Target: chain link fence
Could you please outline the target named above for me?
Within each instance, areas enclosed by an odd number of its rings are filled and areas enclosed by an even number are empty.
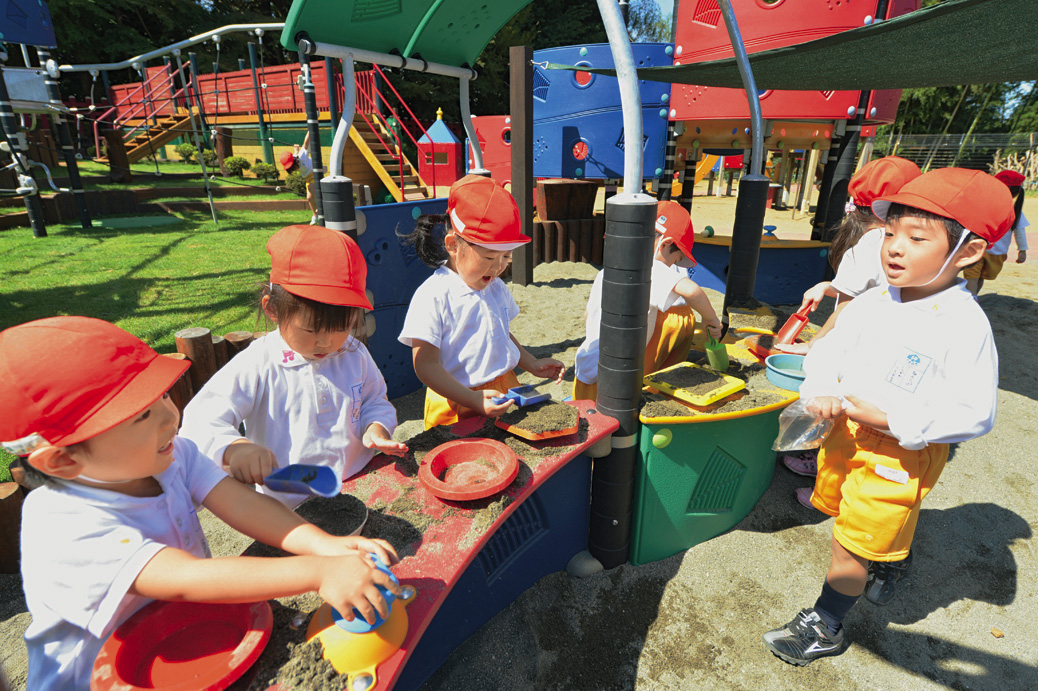
[[[1026,187],[1031,190],[1038,186],[1038,132],[1011,134],[980,133],[976,134],[890,134],[876,136],[874,142],[874,156],[896,155],[912,160],[925,170],[954,166],[982,170],[993,174],[1005,169],[1017,170],[1027,177]]]

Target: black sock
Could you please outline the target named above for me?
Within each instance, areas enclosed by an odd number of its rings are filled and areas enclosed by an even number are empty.
[[[836,634],[842,626],[843,621],[860,596],[850,596],[839,593],[826,581],[823,585],[821,594],[814,606],[815,611],[826,625],[831,634]]]

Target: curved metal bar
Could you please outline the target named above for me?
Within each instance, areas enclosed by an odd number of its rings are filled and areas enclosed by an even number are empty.
[[[751,117],[751,162],[749,170],[749,175],[761,175],[763,168],[763,121],[759,97],[745,47],[730,0],[717,0],[723,16],[732,46],[738,68],[747,96]]]
[[[341,118],[335,132],[332,144],[329,175],[334,177],[342,175],[343,157],[356,109],[357,97],[353,55],[349,54],[342,59],[342,68],[344,95]]]
[[[284,29],[284,23],[264,23],[260,24],[239,24],[227,25],[173,44],[128,59],[118,63],[71,65],[61,65],[56,68],[62,72],[85,72],[95,70],[113,70],[131,67],[134,62],[141,62],[156,58],[193,45],[201,43],[223,34],[241,31],[252,32],[257,29],[270,31]]]
[[[300,48],[312,55],[319,55],[343,59],[347,55],[352,55],[354,59],[358,61],[448,76],[460,79],[475,79],[477,74],[474,69],[467,67],[460,67],[438,63],[428,62],[422,59],[406,58],[402,56],[365,50],[305,39],[301,39],[299,43]]]
[[[472,121],[469,88],[469,79],[463,78],[459,80],[460,96],[460,106],[462,123],[471,145],[472,159],[470,172],[474,174],[481,174],[490,173],[483,167],[483,157],[477,134]]]
[[[643,149],[641,145],[643,138],[642,107],[636,70],[629,38],[617,0],[596,0],[609,42],[620,90],[625,142],[636,144],[624,147],[624,191],[628,193],[636,193],[641,192],[643,167]]]

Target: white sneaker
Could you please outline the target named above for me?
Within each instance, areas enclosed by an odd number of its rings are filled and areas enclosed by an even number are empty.
[[[309,225],[316,225],[318,220],[317,214],[313,214],[310,220]]]

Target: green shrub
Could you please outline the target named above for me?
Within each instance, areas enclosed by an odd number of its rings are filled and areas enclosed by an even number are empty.
[[[218,163],[218,158],[215,151],[208,149],[203,149],[203,160],[206,167],[210,169],[217,167]]]
[[[177,144],[174,150],[176,153],[184,162],[189,163],[193,161],[197,151],[193,145],[187,143]]]
[[[224,159],[224,166],[228,173],[228,174],[240,177],[243,177],[244,171],[251,168],[251,164],[245,158],[238,156],[232,156]]]
[[[257,163],[251,169],[254,174],[259,178],[268,182],[279,179],[279,174],[278,169],[274,165],[266,163]]]
[[[306,197],[306,182],[304,177],[297,171],[288,174],[286,181],[285,186],[300,197]]]

